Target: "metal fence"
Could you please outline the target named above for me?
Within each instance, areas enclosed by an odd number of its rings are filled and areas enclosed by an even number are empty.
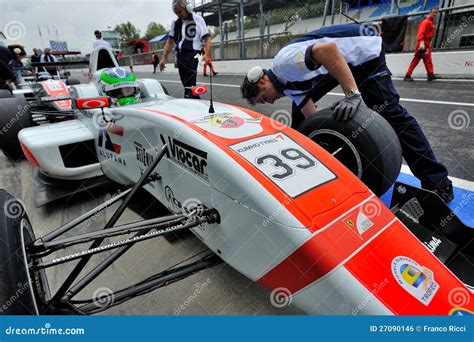
[[[286,23],[282,23],[281,29],[275,33],[235,39],[224,40],[221,49],[221,43],[218,42],[213,44],[213,60],[219,60],[265,59],[274,57],[280,49],[284,46],[292,39],[296,37],[287,30],[291,26]],[[464,49],[474,48],[474,4],[469,4],[460,6],[440,9],[440,14],[436,24],[437,30],[433,42],[433,50]],[[408,14],[409,18],[405,38],[404,52],[413,51],[416,44],[417,29],[419,24],[430,11],[424,11],[413,14]],[[150,53],[140,54],[125,57],[119,61],[122,66],[151,64],[151,51]],[[369,22],[377,22],[383,18],[374,18]],[[173,62],[173,55],[170,54],[169,62]],[[157,50],[158,55],[161,56],[163,50]],[[291,20],[292,16],[290,12],[287,17]],[[331,25],[332,19],[327,25]],[[244,47],[242,51],[242,44]]]

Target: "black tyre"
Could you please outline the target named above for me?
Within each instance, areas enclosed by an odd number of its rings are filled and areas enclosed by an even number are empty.
[[[30,107],[24,97],[17,97],[13,98],[0,99],[0,129],[2,134],[0,136],[0,147],[5,155],[12,161],[16,162],[24,158],[23,152],[18,139],[18,134],[21,129],[33,126],[32,118],[30,112]]]
[[[26,251],[26,246],[35,240],[33,231],[25,210],[21,202],[3,190],[0,190],[0,309],[0,314],[7,315],[31,315],[40,314],[43,308],[43,304],[50,298],[50,292],[44,271],[36,272],[30,271],[27,265],[31,263],[31,259]]]
[[[74,85],[78,85],[82,83],[78,80],[73,78],[70,78],[66,80],[66,84],[71,86]]]
[[[12,98],[13,96],[11,92],[7,90],[3,89],[0,89],[0,99],[7,98]]]
[[[307,136],[324,148],[335,157],[360,179],[378,196],[384,194],[395,182],[400,172],[402,161],[402,154],[399,140],[394,130],[382,116],[362,105],[353,119],[347,122],[340,123],[333,119],[331,109],[323,109],[304,121],[298,129],[303,134]]]

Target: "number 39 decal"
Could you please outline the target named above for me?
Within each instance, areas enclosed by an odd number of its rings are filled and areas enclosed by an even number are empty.
[[[281,158],[278,156],[270,154],[257,158],[256,164],[260,166],[260,165],[268,163],[272,163],[275,168],[280,169],[280,173],[277,172],[270,175],[269,176],[275,179],[283,180],[294,175],[295,173],[295,168],[306,170],[312,168],[316,166],[316,162],[314,161],[304,153],[300,150],[295,148],[288,148],[280,151]],[[304,162],[294,165],[290,165],[286,161],[299,161],[303,160]]]
[[[234,151],[244,158],[250,163],[261,173],[287,194],[293,198],[295,198],[313,189],[337,178],[335,174],[330,170],[308,151],[283,133],[278,133],[248,140],[231,146]]]

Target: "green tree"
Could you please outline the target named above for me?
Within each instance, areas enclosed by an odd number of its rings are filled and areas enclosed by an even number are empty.
[[[133,24],[128,21],[125,23],[123,23],[116,26],[114,30],[119,33],[120,38],[122,45],[123,45],[132,40],[138,39],[140,36],[140,32]]]
[[[149,40],[156,36],[165,34],[167,32],[166,28],[162,25],[155,22],[151,22],[147,27],[147,29],[144,39]]]

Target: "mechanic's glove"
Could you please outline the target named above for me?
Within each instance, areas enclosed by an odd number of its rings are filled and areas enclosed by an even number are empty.
[[[344,121],[348,121],[353,118],[357,111],[362,101],[362,97],[361,97],[360,93],[356,93],[339,101],[333,104],[331,108],[333,111],[333,118],[339,122]]]

